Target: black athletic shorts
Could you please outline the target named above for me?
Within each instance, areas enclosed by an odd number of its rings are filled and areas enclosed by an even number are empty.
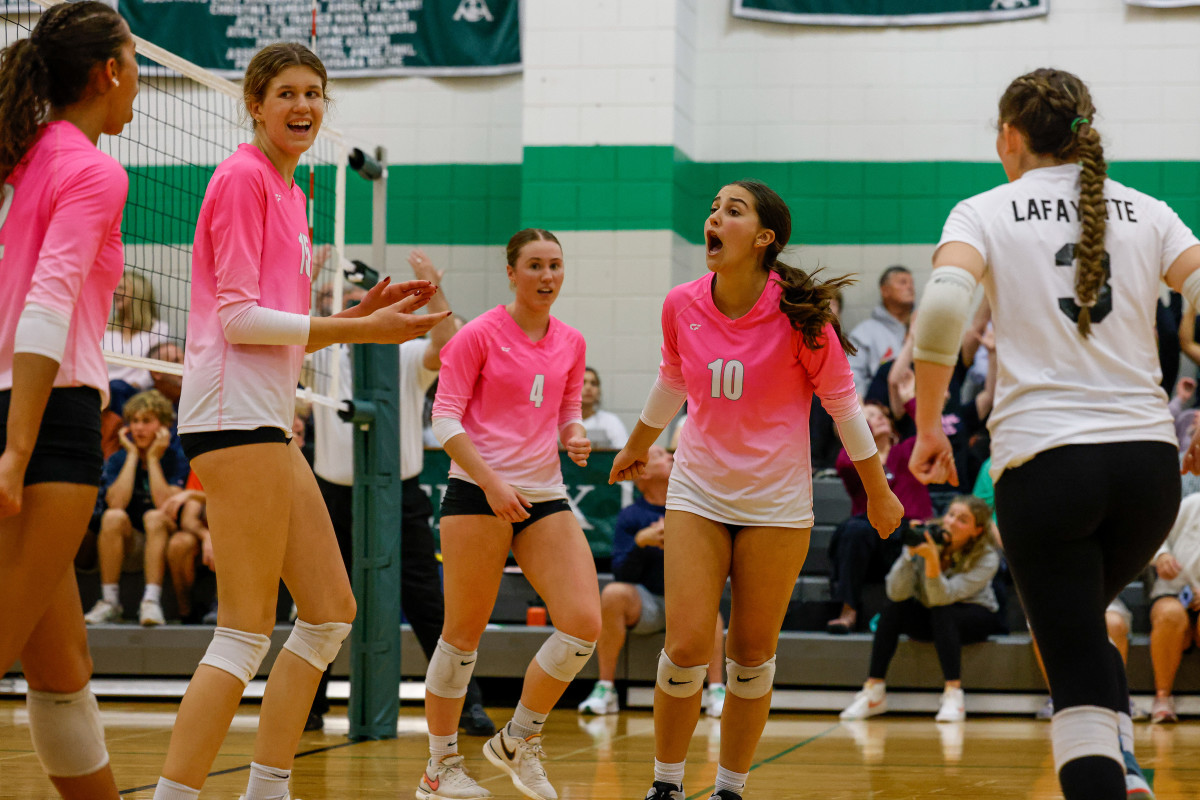
[[[290,443],[290,434],[277,427],[265,426],[250,430],[238,430],[208,431],[180,434],[180,440],[185,454],[190,461],[201,455],[212,451],[245,445],[264,443],[277,443],[286,445]]]
[[[489,504],[484,491],[478,485],[456,478],[450,478],[441,506],[441,517],[461,515],[477,515],[496,516]],[[535,503],[527,511],[530,515],[528,519],[512,524],[514,536],[538,520],[561,511],[570,511],[570,507],[565,499],[557,499]]]
[[[53,388],[49,397],[30,461],[25,473],[24,485],[52,482],[62,482],[99,487],[103,461],[101,445],[101,396],[99,390],[87,386]],[[8,416],[11,399],[11,390],[0,391],[0,452],[6,445]]]

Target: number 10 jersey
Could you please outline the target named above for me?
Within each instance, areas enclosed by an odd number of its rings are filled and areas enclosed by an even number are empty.
[[[1080,310],[1075,297],[1075,248],[1080,236],[1080,166],[1069,164],[1031,170],[1019,179],[959,203],[947,219],[939,245],[956,241],[972,245],[985,260],[984,286],[994,321],[999,372],[994,406],[988,423],[992,436],[993,478],[1046,450],[1062,445],[1136,441],[1177,443],[1162,381],[1155,332],[1156,309],[1163,275],[1182,252],[1200,242],[1167,204],[1109,179],[1104,190],[1107,227],[1102,265],[1107,275],[1091,314],[1091,335],[1085,340],[1075,327]]]

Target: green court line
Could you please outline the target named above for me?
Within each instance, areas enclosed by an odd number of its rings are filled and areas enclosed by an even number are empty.
[[[750,768],[748,772],[752,772],[758,768],[777,760],[825,736],[842,726],[838,723],[819,733],[755,763]],[[695,800],[709,796],[714,791],[715,786],[710,786],[698,793],[689,796],[686,800]]]

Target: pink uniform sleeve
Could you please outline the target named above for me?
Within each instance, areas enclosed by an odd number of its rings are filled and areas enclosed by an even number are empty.
[[[210,233],[213,250],[217,311],[223,329],[248,305],[257,305],[260,297],[260,278],[266,214],[266,196],[257,174],[243,170],[231,170],[215,177],[212,187]]]
[[[443,348],[441,355],[442,363],[438,379],[438,387],[431,417],[445,417],[461,421],[474,392],[474,388],[486,359],[486,350],[479,332],[480,326],[469,325],[458,332]]]
[[[119,222],[128,192],[128,176],[122,167],[113,160],[95,161],[68,178],[57,192],[53,212],[39,253],[26,303],[40,305],[70,319],[88,273],[95,263],[101,248],[108,244],[115,224]]]
[[[852,373],[847,358],[832,324],[827,323],[823,332],[823,346],[815,350],[810,349],[804,345],[803,339],[798,333],[794,334],[798,344],[798,358],[812,382],[815,394],[820,398],[825,409],[837,423],[853,416],[860,408]]]
[[[661,323],[662,327],[663,343],[661,349],[662,359],[659,370],[659,377],[663,384],[679,394],[686,395],[686,382],[682,373],[682,363],[678,348],[676,321],[677,314],[672,301],[672,294],[668,294],[663,307]]]
[[[576,358],[569,370],[558,416],[558,425],[560,429],[569,422],[582,420],[581,399],[582,386],[586,369],[586,344],[582,336],[578,336],[576,344]]]

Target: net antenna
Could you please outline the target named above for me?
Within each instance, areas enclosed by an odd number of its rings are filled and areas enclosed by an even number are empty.
[[[119,137],[101,137],[99,147],[117,159],[129,173],[130,188],[121,226],[127,271],[114,297],[113,315],[104,340],[105,357],[110,366],[110,380],[125,380],[138,389],[151,386],[150,372],[181,375],[190,293],[191,255],[197,217],[207,184],[218,164],[251,138],[241,86],[182,58],[167,49],[136,36],[141,88],[134,105],[134,118]],[[312,265],[312,303],[315,314],[326,315],[342,309],[346,213],[346,170],[348,149],[342,132],[324,124],[294,180],[307,189]],[[349,394],[331,358],[308,358],[296,396],[303,401],[342,409],[348,407],[340,398]],[[42,10],[58,5],[63,0],[0,0],[5,45],[29,35]],[[316,20],[314,16],[311,43],[315,51]]]

